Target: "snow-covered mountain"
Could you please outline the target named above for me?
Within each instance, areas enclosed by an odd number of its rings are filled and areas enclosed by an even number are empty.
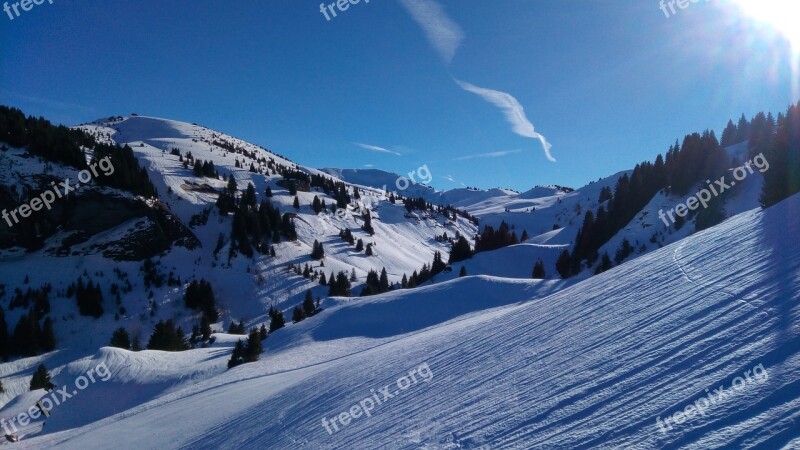
[[[0,292],[5,293],[3,308],[10,333],[28,308],[8,306],[14,290],[51,286],[51,315],[57,318],[54,328],[58,352],[43,357],[24,358],[0,368],[5,393],[0,393],[0,406],[27,391],[31,373],[42,360],[55,375],[69,362],[95,353],[99,347],[107,345],[114,330],[122,326],[144,346],[157,321],[170,319],[188,331],[198,324],[199,314],[184,307],[184,291],[188,281],[204,279],[212,283],[221,318],[212,328],[224,331],[232,321],[244,321],[248,328],[270,323],[267,311],[273,305],[289,317],[309,289],[315,298],[325,298],[329,287],[321,286],[315,274],[308,278],[288,270],[289,265],[328,275],[343,272],[356,274],[352,290],[357,296],[369,271],[386,269],[390,283],[400,283],[401,278],[431,263],[435,252],[449,253],[449,243],[436,239],[445,233],[475,235],[477,226],[467,219],[417,211],[410,216],[401,204],[390,204],[379,190],[360,188],[360,199],[334,213],[329,210],[316,214],[311,207],[315,195],[330,205],[337,202],[319,189],[298,190],[299,210],[293,207],[294,196],[281,184],[283,170],[299,170],[309,174],[324,174],[301,166],[259,147],[197,125],[156,118],[134,116],[109,118],[79,127],[104,142],[130,146],[156,188],[158,199],[144,199],[120,190],[88,184],[74,193],[79,196],[76,224],[63,224],[39,249],[26,253],[20,246],[0,250]],[[221,216],[214,204],[227,183],[221,177],[233,177],[240,191],[252,183],[260,202],[269,186],[273,192],[270,202],[293,217],[298,239],[272,244],[276,256],[256,254],[251,259],[240,254],[228,259],[233,218]],[[78,179],[78,170],[33,159],[25,150],[12,148],[0,153],[0,181],[21,191],[38,189],[44,173],[50,180]],[[66,293],[81,275],[91,278],[103,290],[105,315],[97,319],[78,315],[75,300]],[[220,178],[196,176],[183,162],[190,153],[195,161],[212,161]],[[344,242],[338,235],[341,229],[351,229],[355,239],[372,246],[372,257]],[[326,256],[321,262],[310,259],[315,240],[323,244]],[[373,237],[361,229],[367,209],[372,217]],[[148,269],[144,263],[149,258],[154,267]],[[175,231],[168,232],[167,224],[174,224]],[[149,272],[152,281],[143,280]]]
[[[414,198],[421,197],[430,202],[437,202],[438,194],[433,188],[424,184],[431,181],[432,177],[427,166],[422,166],[416,170],[404,175],[397,174],[378,169],[343,169],[325,168],[320,170],[352,185],[369,187],[390,192],[397,192],[406,197]]]
[[[57,384],[70,386],[89,370],[105,366],[109,373],[52,410],[52,417],[19,426],[20,448],[107,448],[112,441],[140,448],[362,448],[365,441],[372,448],[534,448],[787,447],[800,446],[798,370],[798,249],[778,237],[798,233],[798,196],[763,212],[757,207],[763,179],[756,173],[724,199],[727,222],[697,234],[691,220],[681,228],[663,226],[657,212],[686,199],[661,191],[599,250],[613,255],[625,240],[635,249],[616,269],[594,277],[589,269],[566,281],[555,274],[556,259],[573,244],[587,212],[601,207],[602,193],[632,171],[621,172],[576,189],[542,185],[523,193],[502,189],[458,189],[440,193],[419,182],[398,190],[399,175],[375,169],[318,169],[301,166],[267,149],[195,124],[135,115],[108,118],[77,127],[104,143],[129,146],[157,192],[153,199],[89,182],[76,192],[80,200],[55,204],[75,217],[47,234],[42,247],[25,251],[16,246],[0,249],[0,300],[10,329],[27,311],[27,307],[9,308],[13,293],[49,285],[57,351],[0,364],[0,418],[9,419],[27,410],[47,392],[28,390],[32,372],[44,362]],[[442,255],[446,263],[455,236],[475,237],[488,225],[497,228],[504,222],[524,241],[456,263],[421,286],[363,298],[330,297],[318,274],[354,273],[353,294],[358,295],[369,273],[385,271],[392,286]],[[158,321],[170,319],[187,331],[200,322],[200,315],[183,304],[188,282],[202,279],[211,282],[221,315],[211,344],[184,352],[132,351],[106,347],[114,330],[122,327],[144,344]],[[252,184],[255,202],[270,202],[295,229],[296,239],[268,238],[269,246],[247,257],[232,238],[239,218],[214,206],[231,185],[242,199]],[[321,302],[322,312],[268,335],[260,361],[227,369],[232,347],[242,336],[223,333],[232,321],[243,321],[247,328],[269,325],[268,311],[273,306],[289,317],[308,292]],[[78,170],[37,159],[21,148],[0,152],[0,188],[13,185],[12,200],[53,180],[78,179]],[[671,416],[704,392],[761,363],[770,377],[699,417],[662,434],[655,419]],[[415,369],[415,380],[363,417],[338,421],[339,430],[329,433],[330,421]],[[69,291],[79,277],[91,278],[103,293],[106,313],[97,319],[80,315]],[[383,186],[403,197],[459,209],[410,210],[386,197]],[[339,236],[343,229],[371,248],[371,257]],[[331,186],[344,186],[352,201],[332,211],[338,195]],[[541,259],[548,277],[531,281],[532,266]],[[329,181],[324,187],[293,180],[297,176]],[[311,258],[315,242],[324,245],[324,259]],[[736,145],[727,151],[738,160],[748,149]],[[194,164],[209,167],[211,175],[194,170]],[[367,213],[375,234],[364,230]],[[315,198],[327,206],[315,210]],[[422,170],[415,181],[426,181]]]
[[[395,292],[357,301],[332,299],[321,314],[268,338],[263,360],[227,371],[222,368],[227,355],[219,347],[176,354],[103,349],[91,358],[74,364],[60,376],[68,381],[99,361],[113,368],[111,380],[72,399],[76,411],[100,409],[107,418],[25,441],[24,448],[101,448],[113,440],[140,448],[360,448],[368,441],[370,448],[793,448],[799,447],[800,394],[797,375],[800,368],[798,284],[800,277],[800,250],[796,241],[783,238],[800,232],[800,197],[796,196],[767,211],[751,210],[715,227],[564,290],[554,292],[552,282],[513,280],[486,276],[468,277],[419,289]],[[675,415],[693,405],[697,407],[685,416]]]

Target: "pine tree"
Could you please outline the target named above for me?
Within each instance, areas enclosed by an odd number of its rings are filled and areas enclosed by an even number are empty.
[[[463,236],[459,236],[459,237],[452,247],[451,252],[449,259],[449,264],[453,264],[457,262],[463,261],[472,257],[472,251],[469,242]]]
[[[374,295],[380,293],[379,280],[378,274],[374,270],[370,270],[366,278],[365,285],[361,292],[360,296],[365,296]]]
[[[373,256],[374,252],[373,254],[372,244],[370,243],[371,244],[367,244],[365,252],[366,257],[367,256]]]
[[[303,302],[302,307],[306,317],[311,317],[315,312],[316,308],[314,304],[312,291],[308,290],[305,295],[304,301]]]
[[[39,389],[52,390],[55,386],[51,381],[51,377],[44,364],[40,364],[34,373],[30,383],[30,391],[38,390]]]
[[[229,326],[228,333],[229,334],[233,334],[242,335],[246,334],[246,328],[243,321],[240,321],[238,324],[234,321],[233,320]]]
[[[195,160],[195,162],[193,166],[193,173],[195,177],[200,177],[203,175],[203,171],[202,164],[199,160]]]
[[[232,174],[228,179],[228,183],[226,187],[227,192],[233,197],[238,190],[238,187],[235,179]]]
[[[371,214],[369,210],[367,209],[364,214],[363,217],[364,223],[361,228],[371,236],[375,235],[375,231],[372,225],[371,220]]]
[[[312,203],[312,208],[316,214],[317,214],[321,213],[322,209],[322,204],[318,196],[315,195],[313,200]]]
[[[211,327],[211,323],[208,317],[204,314],[201,318],[200,330],[201,334],[203,340],[208,340],[210,337],[213,331]]]
[[[634,252],[634,249],[626,237],[621,243],[616,253],[615,257],[615,261],[617,265],[621,264],[625,259]]]
[[[261,356],[263,349],[261,345],[262,338],[260,332],[254,328],[250,332],[247,337],[247,342],[240,340],[236,341],[236,345],[234,345],[230,360],[228,360],[228,368],[230,369],[239,365],[257,361]]]
[[[556,263],[556,270],[563,279],[569,278],[572,272],[571,269],[571,258],[569,252],[566,250],[564,250],[559,257]]]
[[[81,278],[79,278],[78,287],[77,285],[75,293],[80,315],[91,316],[97,318],[103,315],[104,311],[102,305],[103,298],[101,289],[99,285],[95,285],[91,278],[88,283],[84,286]]]
[[[727,125],[722,134],[721,141],[721,146],[726,147],[732,146],[736,143],[738,131],[732,120],[729,120]]]
[[[389,291],[390,287],[388,279],[388,276],[385,268],[383,268],[380,274],[379,283],[379,290],[381,293]]]
[[[437,251],[434,254],[434,258],[431,267],[431,274],[434,275],[441,273],[445,269],[446,265],[442,260],[441,252]]]
[[[534,269],[533,267],[532,278],[535,279],[544,279],[546,278],[546,274],[544,264],[540,258],[535,264]]]
[[[598,203],[603,203],[605,202],[613,199],[613,194],[610,186],[606,186],[602,188],[598,199]]]
[[[528,236],[527,230],[524,230],[522,235],[520,239],[520,242],[524,242],[528,240],[529,238],[529,234]]]
[[[284,317],[283,312],[271,306],[268,314],[271,319],[269,328],[269,332],[271,333],[285,326],[285,321]]]
[[[316,240],[315,240],[313,244],[312,249],[311,258],[315,260],[320,260],[324,258],[325,254],[323,245]]]
[[[244,194],[242,198],[242,204],[256,210],[257,204],[257,200],[256,196],[255,189],[252,183],[248,183],[247,187]]]
[[[302,308],[298,306],[299,307],[295,307],[293,311],[292,320],[294,323],[298,323],[302,321],[306,318],[306,315]]]
[[[195,280],[190,283],[184,295],[184,301],[186,306],[191,309],[202,311],[204,316],[209,318],[209,322],[214,322],[218,320],[219,314],[217,310],[215,298],[211,284],[202,278],[199,282]]]
[[[148,342],[147,348],[151,350],[174,351],[179,351],[188,350],[189,346],[186,340],[185,336],[181,327],[175,328],[174,324],[171,319],[165,322],[159,321],[155,326],[154,331]]]
[[[271,198],[273,197],[273,193],[271,189],[272,188],[268,186],[266,189],[265,194],[265,195],[267,198]]]
[[[323,286],[325,286],[328,284],[325,273],[323,271],[320,276],[319,284]]]
[[[595,274],[599,274],[609,270],[613,268],[613,264],[610,257],[609,258],[608,252],[604,252],[600,262],[595,270]]]
[[[459,272],[459,277],[463,277],[467,276],[467,271],[465,266],[461,266],[461,268]]]
[[[351,283],[348,279],[347,275],[344,271],[340,271],[335,278],[332,273],[328,281],[329,289],[328,296],[332,297],[336,296],[347,297],[351,297]],[[355,275],[353,269],[353,276]]]
[[[129,350],[131,346],[128,331],[123,327],[119,327],[112,335],[111,340],[109,345],[112,347],[123,348],[121,349]]]
[[[228,363],[228,369],[235,367],[244,363],[245,353],[245,344],[243,340],[238,340],[235,345]]]
[[[360,252],[364,250],[364,244],[362,239],[358,239],[355,249],[358,252]]]
[[[300,208],[300,205],[298,196],[295,196],[293,204],[293,207],[297,210],[301,209]]]
[[[259,330],[259,334],[262,341],[266,339],[268,335],[268,332],[266,326],[263,324],[262,323]]]
[[[260,357],[261,353],[263,352],[263,348],[261,343],[262,339],[260,333],[254,328],[249,333],[247,341],[245,345],[244,360],[245,363],[253,362],[257,361]]]

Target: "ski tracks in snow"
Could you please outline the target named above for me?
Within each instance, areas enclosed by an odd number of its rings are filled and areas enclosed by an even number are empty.
[[[689,283],[717,292],[717,291],[722,292],[732,299],[736,299],[742,303],[754,309],[758,309],[750,303],[748,298],[744,298],[739,294],[730,290],[728,286],[717,284],[710,284],[705,282],[700,278],[693,278],[686,269],[691,267],[687,264],[683,266],[681,262],[682,256],[682,252],[688,242],[685,238],[676,248],[673,254],[673,260],[683,276]]]

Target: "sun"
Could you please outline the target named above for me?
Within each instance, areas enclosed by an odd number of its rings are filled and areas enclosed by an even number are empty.
[[[769,26],[787,38],[791,44],[795,52],[800,51],[800,27],[797,20],[800,15],[800,3],[795,0],[734,0],[748,16]]]

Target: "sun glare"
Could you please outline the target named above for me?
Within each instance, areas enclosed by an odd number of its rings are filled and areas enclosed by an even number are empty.
[[[797,23],[797,18],[800,17],[800,3],[793,0],[734,0],[747,15],[760,22],[765,23],[784,36],[789,40],[795,53],[800,52],[800,27]]]

